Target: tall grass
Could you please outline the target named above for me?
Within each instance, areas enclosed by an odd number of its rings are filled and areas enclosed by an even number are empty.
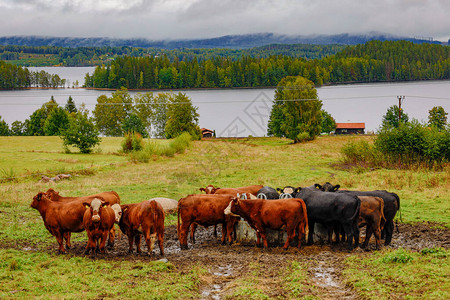
[[[133,162],[147,162],[153,158],[155,159],[160,156],[172,157],[176,154],[184,153],[187,148],[191,145],[192,138],[189,133],[186,132],[173,139],[166,141],[152,140],[148,140],[140,151],[134,151],[130,153],[130,160]]]

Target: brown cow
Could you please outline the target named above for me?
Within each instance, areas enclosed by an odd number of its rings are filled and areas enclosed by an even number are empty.
[[[384,201],[380,197],[364,196],[358,196],[361,200],[360,216],[358,224],[360,228],[366,225],[366,236],[361,248],[366,248],[368,243],[373,232],[375,237],[376,243],[376,249],[378,250],[380,247],[381,231],[383,228],[386,221],[383,211],[384,209]]]
[[[142,233],[147,245],[149,254],[151,254],[153,250],[156,237],[158,240],[161,257],[164,255],[164,223],[165,215],[161,204],[154,200],[147,200],[140,203],[121,205],[122,211],[122,217],[119,222],[119,226],[122,232],[128,236],[129,244],[129,253],[133,253],[133,241],[134,239],[137,249],[137,253],[141,253],[140,243]]]
[[[200,188],[200,192],[201,190],[207,194],[237,194],[237,193],[241,194],[245,193],[249,193],[255,196],[257,196],[257,192],[264,186],[262,185],[254,185],[241,187],[233,188],[224,188],[214,187],[213,185],[209,185],[205,188]]]
[[[219,189],[219,191],[226,190],[230,193],[229,194],[223,193],[217,193],[213,195],[228,195],[235,196],[240,195],[240,196],[242,200],[242,196],[245,199],[257,199],[257,197],[250,193],[241,193],[239,190],[235,189]],[[240,218],[237,218],[232,216],[228,216],[226,221],[227,227],[228,228],[232,229],[231,235],[232,234],[233,235],[235,231],[234,229],[234,225],[238,222]],[[195,243],[195,232],[197,227],[197,223],[193,223],[191,227],[191,232],[190,236],[192,243]],[[214,225],[214,232],[213,230],[214,237],[217,237],[217,225]]]
[[[225,244],[225,236],[229,237],[227,242],[232,243],[232,230],[237,218],[229,218],[225,216],[224,211],[228,204],[236,196],[230,195],[210,195],[200,194],[198,195],[190,195],[179,200],[178,205],[178,217],[177,230],[181,248],[186,250],[188,247],[187,238],[191,225],[195,223],[202,226],[206,227],[214,225],[222,224],[222,243]]]
[[[260,238],[262,237],[265,249],[268,246],[265,229],[268,228],[276,230],[283,230],[287,231],[287,240],[283,247],[284,249],[288,248],[290,241],[294,238],[297,230],[298,242],[298,248],[301,248],[301,241],[303,240],[308,223],[307,212],[305,204],[302,199],[297,198],[270,200],[261,199],[253,200],[241,200],[234,198],[229,204],[226,209],[227,214],[231,213],[236,214],[244,218],[252,228],[256,229],[257,237],[257,245],[260,246]]]
[[[84,230],[83,223],[83,217],[85,212],[85,208],[82,203],[77,201],[67,202],[57,202],[51,201],[45,193],[40,192],[34,197],[30,206],[40,212],[46,228],[56,239],[59,245],[59,253],[65,253],[63,242],[63,238],[67,233],[74,232],[80,232]]]
[[[360,214],[358,220],[358,225],[360,228],[366,226],[366,236],[361,248],[366,248],[373,232],[375,238],[377,251],[380,247],[381,232],[383,228],[386,221],[384,214],[384,203],[383,199],[379,197],[367,196],[357,196],[361,201]],[[343,232],[342,228],[337,224],[333,226],[336,237],[336,242],[340,242],[340,236]],[[329,241],[331,242],[332,229],[329,226],[328,229]],[[343,233],[342,241],[345,241],[345,236]]]
[[[81,201],[82,202],[86,200],[93,201],[91,200],[95,198],[99,198],[104,201],[109,202],[112,207],[115,204],[120,204],[120,197],[115,191],[103,192],[97,194],[85,196],[77,197],[66,197],[60,196],[58,192],[51,188],[47,190],[46,194],[52,201],[61,202]],[[108,246],[113,248],[115,237],[115,230],[114,225],[111,230],[109,235]],[[65,236],[66,242],[66,246],[68,249],[71,247],[70,240],[70,232],[67,232]],[[119,210],[115,209],[116,219],[120,219],[120,214]]]
[[[88,237],[88,242],[86,247],[85,254],[89,254],[92,249],[93,254],[97,246],[102,254],[105,254],[105,246],[108,235],[114,225],[115,221],[115,213],[113,209],[109,206],[109,202],[104,202],[97,198],[96,198],[89,202],[84,202],[83,204],[86,208],[83,218],[83,226],[87,233]]]

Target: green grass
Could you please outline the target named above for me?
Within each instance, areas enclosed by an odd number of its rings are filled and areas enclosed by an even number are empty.
[[[221,187],[232,187],[256,184],[268,185],[276,188],[287,185],[307,186],[328,181],[347,189],[365,190],[384,189],[400,194],[403,222],[412,223],[427,221],[442,227],[450,227],[450,198],[448,194],[449,166],[440,171],[424,170],[346,169],[341,164],[340,148],[349,141],[371,139],[365,136],[327,136],[308,143],[291,144],[289,140],[272,138],[196,141],[182,154],[175,154],[171,157],[154,156],[146,163],[131,163],[128,156],[119,154],[122,138],[102,138],[101,144],[93,154],[65,154],[59,137],[0,137],[0,232],[0,254],[2,258],[0,274],[0,298],[52,298],[101,298],[130,298],[157,297],[177,298],[198,298],[198,268],[181,272],[171,266],[156,272],[157,276],[150,275],[159,265],[124,260],[117,269],[115,263],[100,259],[93,261],[85,257],[53,256],[48,249],[56,247],[56,241],[44,228],[40,214],[29,206],[34,195],[51,187],[64,196],[78,196],[113,190],[120,195],[122,203],[135,203],[155,197],[166,197],[178,200],[186,195],[199,192],[199,188],[211,184]],[[381,261],[386,252],[351,256],[348,262],[347,280],[363,295],[370,298],[401,295],[411,292],[413,298],[418,292],[412,283],[416,283],[429,299],[448,296],[448,265],[448,258],[407,252],[413,259],[405,264]],[[273,296],[266,287],[266,279],[251,273],[264,267],[255,265],[248,275],[235,280],[239,283],[231,292],[231,298],[253,298],[262,299]],[[288,298],[305,297],[304,266],[292,262],[278,283]],[[55,183],[39,183],[41,175],[53,176],[60,173],[74,174],[73,178]],[[86,241],[85,233],[73,234],[74,241]],[[176,216],[166,216],[166,225],[176,224]],[[32,286],[39,286],[45,291],[53,290],[55,294],[45,294]],[[420,282],[425,279],[430,288],[425,289]],[[12,250],[25,248],[26,244],[32,251]],[[11,176],[16,178],[12,181],[4,179]],[[364,274],[368,269],[373,277]],[[120,270],[116,275],[111,269]],[[386,275],[390,282],[383,282]],[[98,273],[106,274],[98,279]],[[172,284],[174,290],[167,290]],[[136,295],[130,295],[135,288]],[[447,274],[445,279],[439,274]],[[259,281],[256,287],[253,280]]]
[[[178,298],[182,294],[184,299],[196,298],[198,291],[198,273],[203,271],[197,268],[180,275],[172,264],[156,261],[151,262],[145,261],[116,261],[112,262],[100,259],[93,260],[85,257],[57,256],[39,252],[0,249],[0,293],[0,298],[44,298],[63,299],[61,298],[80,299],[107,298],[112,299],[169,299]]]
[[[386,250],[363,256],[351,256],[346,261],[347,269],[343,272],[348,284],[352,285],[362,297],[369,299],[387,299],[398,298],[394,295],[407,295],[404,299],[450,299],[450,251],[442,249],[424,249],[420,253],[398,249],[396,250]]]

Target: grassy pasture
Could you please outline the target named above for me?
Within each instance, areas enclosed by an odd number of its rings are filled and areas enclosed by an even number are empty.
[[[29,206],[34,195],[51,187],[59,191],[61,195],[79,196],[110,190],[118,191],[123,203],[139,202],[154,197],[169,197],[177,200],[209,184],[226,187],[261,184],[277,187],[288,185],[305,186],[328,181],[347,189],[364,190],[384,189],[397,193],[401,200],[401,219],[403,223],[430,222],[433,226],[450,228],[449,165],[441,171],[421,169],[416,170],[354,169],[340,165],[340,149],[345,142],[372,138],[367,136],[330,136],[303,144],[291,144],[289,140],[273,138],[197,141],[183,154],[177,154],[173,157],[154,157],[147,163],[133,163],[120,153],[122,138],[103,138],[100,146],[90,155],[64,153],[61,139],[57,137],[0,137],[0,274],[0,298],[100,298],[148,298],[150,294],[154,298],[199,298],[199,281],[205,271],[200,265],[187,272],[180,272],[170,263],[134,261],[122,260],[118,269],[118,263],[100,259],[93,260],[88,257],[56,256],[56,243],[44,227],[39,213]],[[414,258],[407,263],[407,268],[394,268],[381,258],[392,253],[387,249],[382,252],[351,256],[343,272],[347,282],[363,297],[375,299],[379,296],[402,298],[407,294],[418,295],[422,287],[401,287],[409,278],[400,276],[406,272],[414,280],[420,280],[436,291],[428,294],[430,298],[438,299],[448,294],[449,276],[448,253],[438,258],[405,251]],[[257,271],[265,266],[255,264],[250,266],[254,273],[239,279],[237,286],[229,294],[231,298],[266,298],[263,279]],[[284,279],[282,285],[290,297],[296,298],[299,289],[306,290],[305,265],[300,262],[292,262],[288,269],[278,274]],[[372,276],[383,277],[388,267],[392,282],[388,289],[385,285],[373,285],[371,280],[361,275],[368,267],[373,269]],[[42,174],[51,177],[61,173],[72,174],[73,178],[55,183],[39,183]],[[73,235],[73,241],[86,241],[85,232]],[[176,224],[176,216],[167,216],[166,224]],[[135,295],[128,291],[130,286],[137,287]],[[252,280],[259,280],[260,286],[251,285]],[[108,286],[108,293],[104,294],[103,284]],[[415,275],[414,268],[422,270]],[[97,273],[105,274],[101,280]],[[432,274],[448,274],[443,277]]]

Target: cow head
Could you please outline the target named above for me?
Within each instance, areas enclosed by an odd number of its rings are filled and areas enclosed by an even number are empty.
[[[209,185],[205,188],[201,188],[198,190],[205,192],[207,194],[213,194],[219,189],[221,188],[217,188],[212,185]]]
[[[92,200],[91,203],[87,202],[84,202],[83,205],[88,209],[90,209],[93,223],[97,223],[101,221],[102,208],[110,204],[108,203],[110,202],[102,202],[100,199],[96,198]]]
[[[299,192],[301,190],[300,186],[299,188],[295,188],[292,186],[285,186],[285,187],[281,189],[282,188],[277,188],[277,191],[282,195],[292,195],[290,196],[295,197],[295,194]]]
[[[49,188],[45,193],[52,201],[56,201],[58,196],[59,196],[59,192],[58,192],[51,188]]]
[[[340,187],[340,185],[332,185],[331,183],[327,182],[326,183],[322,185],[315,183],[314,186],[317,190],[318,189],[322,191],[329,192],[336,192]]]
[[[38,209],[39,203],[42,199],[43,201],[43,197],[45,197],[45,193],[41,192],[38,193],[38,194],[33,197],[33,200],[30,206],[35,209]]]
[[[234,213],[238,210],[239,206],[239,193],[238,196],[233,198],[230,202],[228,206],[225,208],[224,213],[226,215],[235,216],[240,217],[240,215]],[[234,209],[234,212],[233,211]]]
[[[115,223],[118,224],[122,215],[122,210],[120,205],[116,203],[117,204],[115,204],[110,207],[114,210],[115,216]]]

